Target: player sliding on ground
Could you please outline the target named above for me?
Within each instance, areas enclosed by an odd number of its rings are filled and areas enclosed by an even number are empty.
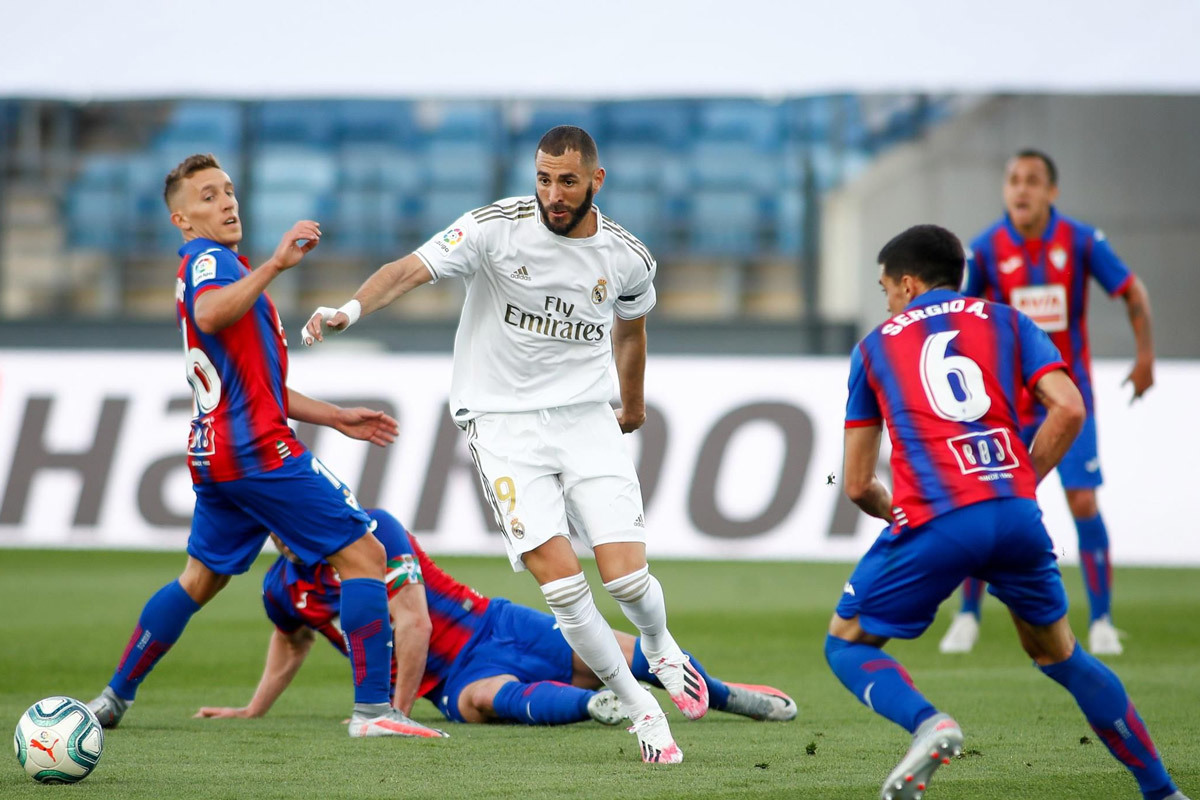
[[[467,291],[455,341],[449,412],[464,431],[486,495],[491,503],[514,570],[528,570],[536,579],[570,647],[615,692],[630,715],[644,762],[677,764],[683,757],[657,700],[636,681],[607,622],[599,613],[569,537],[568,519],[594,553],[603,584],[639,632],[653,671],[686,718],[697,719],[708,710],[708,689],[668,630],[664,594],[646,561],[646,524],[638,478],[622,437],[645,423],[646,316],[655,304],[655,261],[642,243],[592,205],[606,178],[592,137],[580,128],[562,125],[544,134],[533,157],[535,196],[509,198],[464,214],[414,253],[379,268],[340,309],[318,308],[302,331],[306,345],[323,340],[325,329],[342,330],[422,284],[446,278],[464,278]],[[611,370],[615,363],[622,406],[614,415]]]
[[[602,683],[571,649],[551,616],[500,598],[487,598],[448,575],[431,560],[398,521],[384,510],[367,510],[378,523],[374,533],[387,551],[387,584],[395,638],[393,667],[395,708],[408,716],[417,697],[427,697],[449,721],[475,723],[501,721],[535,725],[560,725],[592,719],[605,724],[618,724],[625,716],[612,690],[600,689]],[[272,565],[263,581],[263,603],[274,627],[260,684],[247,706],[239,708],[204,707],[196,717],[258,717],[264,715],[292,681],[306,657],[318,631],[345,655],[347,641],[336,623],[340,583],[329,563],[307,566],[282,546],[283,555]],[[726,683],[711,677],[693,657],[691,663],[709,688],[711,708],[760,720],[787,721],[797,716],[796,704],[775,688]],[[616,631],[626,664],[638,679],[660,686],[637,638]]]
[[[1023,647],[1042,672],[1066,688],[1109,751],[1133,774],[1145,800],[1185,800],[1171,780],[1140,717],[1116,674],[1077,644],[1067,620],[1067,597],[1036,499],[1036,486],[1069,449],[1087,415],[1084,403],[1056,347],[1031,319],[1010,307],[960,295],[965,256],[959,240],[946,229],[923,224],[892,238],[878,255],[890,319],[868,334],[852,352],[846,417],[844,482],[847,495],[866,512],[889,523],[849,578],[830,625],[824,653],[835,675],[863,704],[914,734],[910,750],[882,785],[881,800],[919,800],[936,768],[961,751],[964,734],[953,717],[939,711],[915,689],[906,670],[881,649],[890,638],[915,639],[931,625],[938,607],[967,576],[990,582],[992,593],[1008,606]],[[1047,411],[1029,451],[1019,438],[1018,393],[1026,386]],[[892,439],[893,491],[888,491],[875,474],[884,422]]]
[[[343,576],[340,617],[353,642],[354,702],[350,736],[408,735],[412,726],[389,705],[390,636],[381,544],[370,534],[370,521],[349,492],[292,433],[287,419],[326,425],[352,437],[383,446],[395,440],[397,421],[381,412],[363,408],[345,409],[309,398],[287,387],[287,343],[276,310],[265,290],[274,277],[295,266],[320,242],[320,227],[313,221],[299,221],[283,238],[271,258],[254,270],[236,250],[243,234],[233,183],[212,155],[193,155],[177,166],[165,179],[164,200],[184,241],[176,284],[176,310],[185,353],[186,376],[193,389],[194,409],[187,455],[196,498],[184,572],[148,600],[109,683],[89,705],[105,728],[116,727],[133,701],[140,684],[186,629],[189,620],[235,576],[248,570],[272,529],[308,564],[327,559]]]

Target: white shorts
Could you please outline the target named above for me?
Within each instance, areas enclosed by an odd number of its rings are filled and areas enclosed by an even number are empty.
[[[480,475],[483,488],[505,538],[506,548],[514,571],[525,570],[521,556],[557,536],[569,536],[568,519],[588,548],[611,542],[645,542],[644,514],[639,481],[612,408],[607,403],[589,403],[529,412],[484,414],[467,422],[468,444]]]

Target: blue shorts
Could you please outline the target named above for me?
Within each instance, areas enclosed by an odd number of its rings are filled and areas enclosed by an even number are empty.
[[[860,561],[846,585],[836,613],[845,620],[857,616],[865,632],[890,638],[913,639],[922,634],[935,619],[938,606],[969,576],[989,582],[989,592],[1000,599],[1021,619],[1038,626],[1054,622],[1067,612],[1067,600],[1050,538],[1042,523],[1040,509],[1034,500],[1009,498],[986,501],[959,508],[894,537],[887,527]]]
[[[1098,456],[1097,431],[1094,414],[1089,414],[1079,434],[1057,467],[1060,481],[1064,489],[1093,489],[1102,485],[1103,479]],[[1040,423],[1022,428],[1021,435],[1027,447],[1030,445]]]
[[[452,671],[438,688],[439,694],[432,697],[442,714],[451,721],[464,722],[458,707],[459,696],[466,687],[477,680],[509,674],[514,675],[520,682],[556,681],[570,685],[573,674],[573,652],[558,628],[555,618],[551,615],[497,598],[492,600],[488,610],[491,626],[473,646],[455,661]]]
[[[218,574],[232,575],[246,572],[260,551],[269,532],[274,531],[307,565],[311,565],[351,544],[367,532],[373,521],[359,507],[354,495],[322,466],[325,475],[316,471],[312,454],[306,451],[274,470],[230,481],[198,484],[194,486],[196,501],[187,548],[189,554]]]

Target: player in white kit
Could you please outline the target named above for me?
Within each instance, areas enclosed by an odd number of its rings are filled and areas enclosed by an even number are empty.
[[[658,702],[634,679],[609,625],[599,613],[569,538],[568,519],[594,553],[604,585],[639,631],[651,667],[684,715],[695,720],[708,710],[708,689],[668,631],[662,587],[647,569],[644,518],[639,481],[620,435],[638,429],[645,420],[643,384],[646,353],[645,315],[655,306],[655,260],[639,240],[601,213],[591,200],[606,178],[592,137],[579,127],[559,126],[544,134],[535,153],[536,196],[509,198],[465,214],[410,255],[380,267],[340,309],[318,307],[301,334],[306,346],[323,339],[323,326],[340,331],[423,283],[459,276],[466,280],[466,296],[455,341],[450,410],[456,423],[466,431],[485,493],[495,511],[514,570],[528,569],[537,580],[567,642],[616,694],[632,720],[644,762],[677,763],[683,759]],[[622,406],[615,413],[608,403],[614,392],[609,369],[615,357]]]

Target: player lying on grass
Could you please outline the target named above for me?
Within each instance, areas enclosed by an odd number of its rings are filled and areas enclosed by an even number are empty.
[[[378,523],[374,533],[387,549],[387,584],[394,631],[394,707],[407,716],[417,697],[427,697],[449,721],[473,723],[508,721],[534,725],[559,725],[594,719],[605,724],[617,724],[624,716],[615,696],[570,648],[552,616],[500,598],[488,598],[452,578],[435,564],[394,517],[379,509],[367,511]],[[336,621],[340,584],[336,573],[328,563],[309,569],[284,550],[263,580],[263,602],[274,625],[262,678],[249,704],[241,708],[201,707],[196,717],[259,717],[266,713],[295,677],[319,631],[345,654],[346,643]],[[693,656],[692,663],[707,685],[713,709],[761,720],[792,720],[798,711],[792,699],[775,688],[722,682],[709,676]],[[637,679],[659,686],[642,651],[640,639],[618,631],[617,636],[628,665]],[[413,723],[411,736],[437,736],[435,730]]]

